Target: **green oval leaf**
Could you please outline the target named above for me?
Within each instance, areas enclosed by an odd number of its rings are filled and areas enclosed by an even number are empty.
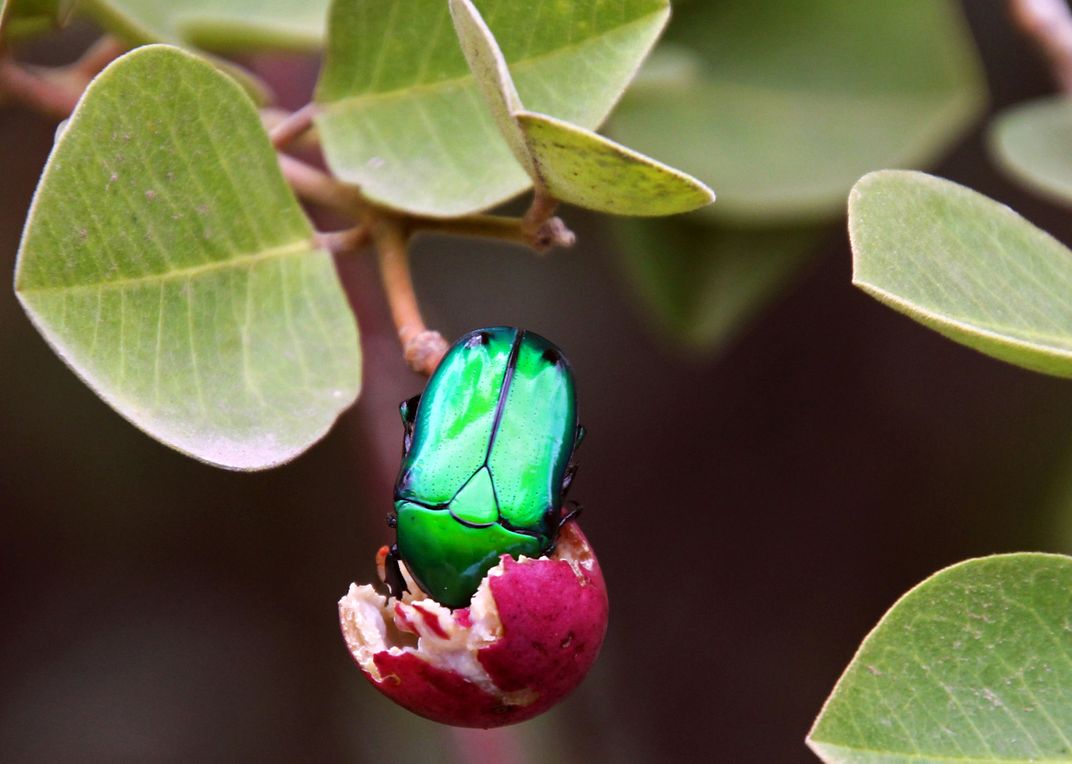
[[[705,213],[730,222],[765,224],[820,219],[840,214],[851,184],[870,169],[923,165],[934,160],[979,113],[985,97],[981,69],[959,9],[952,0],[875,0],[867,3],[842,0],[723,0],[680,5],[668,32],[667,39],[696,53],[690,79],[662,89],[644,87],[628,94],[614,114],[612,135],[631,146],[717,184],[720,199]]]
[[[531,184],[496,125],[463,56],[449,16],[448,3],[438,0],[335,0],[330,14],[327,53],[316,96],[322,110],[317,122],[328,165],[339,178],[360,186],[367,196],[380,204],[415,213],[445,217],[463,215],[492,207],[526,190]],[[579,0],[567,3],[530,3],[519,0],[482,0],[476,3],[502,48],[522,100],[530,109],[555,116],[587,129],[602,123],[665,24],[669,11],[667,0]]]
[[[827,702],[807,741],[822,760],[831,764],[910,764],[1072,762],[1072,558],[1046,554],[1012,554],[968,561],[939,572],[902,597],[866,639]]]
[[[992,123],[990,137],[991,150],[998,164],[1014,179],[1031,189],[1059,203],[1072,204],[1072,100],[1065,95],[1019,105],[1004,112]]]
[[[16,265],[16,291],[31,319],[57,353],[112,407],[151,436],[198,459],[233,469],[264,469],[291,459],[320,438],[357,395],[360,381],[360,357],[355,324],[329,254],[313,247],[313,231],[284,180],[255,108],[235,83],[202,60],[169,46],[142,47],[114,62],[90,86],[54,148],[35,196]]]
[[[278,49],[317,50],[322,43],[329,0],[181,0],[81,0],[81,6],[104,27],[132,45],[160,42],[178,43],[219,51],[229,51],[239,49]]]
[[[775,300],[809,259],[823,229],[806,227],[779,229],[733,228],[711,224],[695,216],[680,219],[651,221],[627,220],[615,222],[621,266],[628,281],[666,336],[685,349],[711,351],[726,346],[763,307]]]
[[[693,210],[714,201],[713,192],[697,180],[580,127],[541,114],[525,111],[500,48],[477,10],[469,0],[450,0],[451,11],[465,57],[497,125],[515,157],[538,187],[559,200],[597,211],[623,215],[646,216],[670,215]]]
[[[881,301],[955,341],[1005,361],[1040,372],[1062,376],[1072,375],[1072,252],[1009,208],[955,183],[917,172],[881,171],[863,177],[849,196],[849,228],[854,257],[853,283]]]

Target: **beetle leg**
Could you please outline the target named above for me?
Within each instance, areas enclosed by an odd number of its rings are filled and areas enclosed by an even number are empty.
[[[577,466],[575,463],[571,462],[567,467],[564,473],[561,485],[561,491],[563,498],[567,495],[577,470]]]
[[[385,570],[384,581],[388,589],[389,596],[400,600],[404,592],[409,591],[401,571],[400,562],[401,559],[397,544],[391,546],[385,560]]]
[[[569,511],[564,514],[559,513],[559,519],[552,535],[552,539],[550,543],[543,553],[548,556],[554,555],[557,545],[557,539],[562,527],[567,523],[579,516],[583,510],[583,506],[575,501],[571,500],[566,503],[569,507]]]
[[[572,501],[567,502],[570,508],[568,512],[560,518],[556,531],[560,530],[564,525],[580,516],[584,508],[580,503],[570,500]]]
[[[417,408],[421,398],[420,393],[402,402],[399,407],[400,414],[405,425],[410,426],[414,423]]]
[[[571,460],[564,473],[561,485],[562,497],[566,496],[571,485],[577,470],[577,464]],[[575,431],[575,437],[573,447],[574,453],[580,445],[586,434],[586,428],[582,425],[578,425]]]
[[[403,458],[408,455],[412,442],[412,438],[418,405],[420,400],[420,394],[402,402],[399,407],[399,411],[404,425],[403,450]]]

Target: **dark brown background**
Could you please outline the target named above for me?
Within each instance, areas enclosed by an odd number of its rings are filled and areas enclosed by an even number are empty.
[[[452,337],[476,325],[516,323],[548,335],[566,349],[579,375],[583,418],[589,429],[573,494],[588,506],[583,525],[598,550],[611,587],[612,620],[603,658],[582,688],[555,712],[506,735],[455,732],[414,718],[380,698],[353,667],[337,633],[335,602],[352,580],[371,578],[373,551],[389,537],[383,524],[401,437],[395,405],[421,388],[401,363],[371,262],[366,258],[341,266],[358,308],[366,357],[365,394],[325,441],[290,466],[258,475],[231,474],[198,464],[153,442],[119,418],[69,373],[30,326],[8,287],[0,292],[0,757],[7,761],[255,759],[435,762],[495,760],[510,752],[531,762],[714,760],[740,762],[812,761],[802,742],[812,719],[860,640],[898,595],[940,567],[968,557],[1004,550],[1067,550],[1072,537],[1050,496],[1072,472],[1072,384],[1007,367],[947,342],[877,304],[849,285],[849,252],[842,222],[831,226],[822,252],[795,287],[718,358],[685,358],[648,329],[614,263],[615,251],[597,219],[567,211],[582,238],[578,248],[542,259],[500,246],[428,240],[417,249],[416,276],[430,322]],[[51,142],[52,125],[33,114],[0,108],[0,258],[10,275],[25,211]],[[1000,0],[973,0],[966,8],[984,56],[995,109],[1052,89],[1041,62],[1009,26]],[[1064,241],[1072,241],[1069,215],[1013,188],[988,163],[976,130],[935,171],[1006,201]],[[315,67],[294,61],[294,90]]]

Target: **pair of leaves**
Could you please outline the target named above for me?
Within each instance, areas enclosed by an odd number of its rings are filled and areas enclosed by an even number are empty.
[[[452,24],[450,6],[440,0],[394,0],[387,4],[373,0],[338,0],[332,7],[325,64],[316,94],[322,110],[317,122],[328,164],[337,177],[360,186],[367,196],[380,204],[414,213],[440,217],[463,215],[495,206],[526,190],[532,184],[532,153],[540,154],[543,181],[574,202],[637,212],[643,200],[620,187],[624,200],[594,199],[579,187],[607,194],[607,180],[625,167],[648,190],[655,175],[673,190],[684,189],[685,202],[643,210],[654,215],[707,200],[701,186],[587,132],[603,121],[659,34],[670,12],[667,0],[585,0],[524,6],[511,0],[481,0],[485,27],[475,6],[454,3],[470,55],[479,48],[488,61],[497,59],[490,68],[477,64],[472,72]],[[489,104],[504,100],[500,89],[516,81],[515,101],[507,108],[489,109]],[[516,115],[523,101],[531,111]]]
[[[821,226],[841,215],[848,190],[864,172],[888,166],[914,166],[932,161],[975,118],[985,99],[981,70],[958,5],[948,0],[883,0],[859,4],[842,0],[722,0],[678,5],[667,35],[615,112],[611,134],[676,165],[718,181],[719,202],[680,224],[674,239],[689,250],[668,262],[661,247],[645,245],[668,234],[669,225],[652,224],[652,234],[638,238],[631,224],[620,237],[629,267],[626,272],[662,324],[691,347],[704,335],[708,347],[722,344],[739,323],[723,321],[725,297],[719,305],[688,291],[692,275],[676,262],[692,261],[697,271],[733,279],[742,266],[740,252],[745,246],[752,251],[757,272],[775,284],[786,283],[811,248],[810,238],[796,235],[800,227]],[[774,297],[778,289],[755,289],[754,282],[744,281],[739,299],[757,305]],[[708,235],[696,235],[705,217],[712,229]],[[702,329],[722,325],[722,334]],[[741,318],[756,311],[748,306]]]
[[[463,52],[499,129],[515,157],[531,178],[539,193],[592,210],[615,214],[639,216],[662,216],[690,211],[709,204],[715,197],[710,190],[694,179],[587,130],[549,116],[525,110],[497,42],[470,0],[450,0],[450,7]]]
[[[360,384],[360,352],[353,318],[329,253],[317,250],[309,223],[281,174],[256,109],[237,85],[203,60],[166,45],[140,48],[114,62],[91,84],[55,146],[34,199],[16,265],[16,292],[31,318],[53,348],[86,383],[130,421],[154,437],[201,460],[233,469],[264,469],[294,457],[325,433],[339,413],[355,400]]]
[[[1013,554],[968,561],[938,573],[905,595],[885,616],[864,642],[835,689],[808,737],[808,745],[829,764],[881,764],[914,763],[1072,762],[1072,557],[1038,554]]]
[[[1072,377],[1072,251],[1005,206],[954,183],[918,173],[882,170],[862,178],[850,195],[849,224],[854,256],[854,283],[878,299],[957,342],[1013,364],[1044,373]]]

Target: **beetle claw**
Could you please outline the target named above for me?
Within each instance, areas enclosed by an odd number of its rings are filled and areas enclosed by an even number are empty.
[[[400,600],[405,592],[409,591],[402,573],[400,565],[400,555],[397,544],[391,546],[384,560],[384,570],[383,574],[384,582],[388,589],[389,597]]]
[[[571,462],[567,467],[564,473],[561,485],[561,492],[563,499],[567,495],[577,470],[577,464]]]
[[[420,394],[402,402],[399,407],[399,411],[404,425],[403,450],[403,459],[409,452],[412,444],[412,440],[418,406],[421,398]]]
[[[415,422],[416,411],[421,398],[420,393],[400,403],[399,410],[404,425],[411,426]]]
[[[560,518],[556,532],[560,530],[564,525],[580,516],[584,509],[583,505],[575,501],[571,500],[568,503],[570,510]]]

